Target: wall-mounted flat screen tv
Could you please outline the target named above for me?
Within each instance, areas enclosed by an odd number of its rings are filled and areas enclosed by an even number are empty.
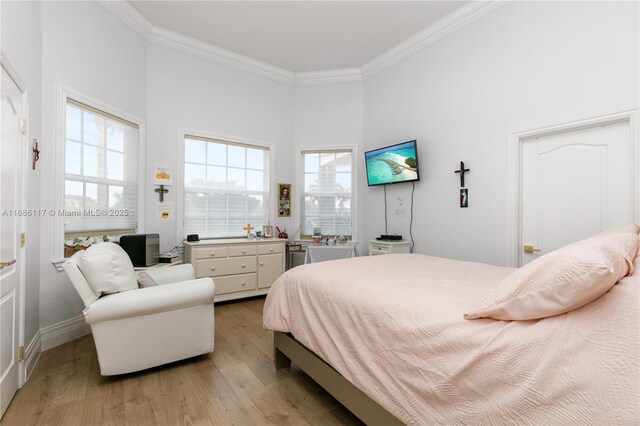
[[[410,141],[365,152],[365,159],[368,185],[371,186],[415,181],[419,181],[419,171],[416,140]]]

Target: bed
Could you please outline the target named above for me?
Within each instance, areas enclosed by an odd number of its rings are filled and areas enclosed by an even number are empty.
[[[414,254],[397,254],[385,256],[363,257],[301,266],[288,271],[275,282],[265,302],[264,327],[275,331],[276,368],[286,366],[290,358],[365,422],[371,424],[403,423],[408,424],[639,424],[640,352],[640,301],[639,258],[635,258],[635,272],[622,280],[603,296],[583,307],[565,314],[532,321],[502,321],[490,319],[464,320],[463,313],[491,287],[511,273],[514,269]]]

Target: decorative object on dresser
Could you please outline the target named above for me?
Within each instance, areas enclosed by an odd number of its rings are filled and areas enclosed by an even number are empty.
[[[401,253],[410,253],[410,242],[405,240],[397,241],[391,241],[379,240],[375,239],[369,241],[369,255],[371,256],[388,254]]]
[[[266,294],[273,283],[285,271],[285,246],[286,240],[278,239],[271,239],[249,240],[241,238],[215,239],[184,243],[185,262],[192,264],[196,272],[196,277],[212,277],[216,285],[216,302]]]
[[[283,231],[277,226],[276,225],[276,229],[278,233],[278,238],[287,240],[288,239],[288,235],[285,227]]]

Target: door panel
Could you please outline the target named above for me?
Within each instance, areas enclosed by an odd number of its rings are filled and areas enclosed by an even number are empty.
[[[531,246],[540,251],[522,254],[522,265],[542,254],[552,251],[565,245],[588,237],[609,228],[633,222],[630,194],[632,190],[630,152],[630,123],[625,121],[524,140],[523,144],[522,173],[522,244]]]
[[[260,255],[258,259],[258,288],[265,288],[270,287],[283,272],[283,254],[270,254],[266,255]]]
[[[0,211],[8,213],[0,215],[0,277],[0,356],[0,416],[4,413],[19,385],[19,363],[17,357],[19,332],[19,290],[21,270],[19,251],[19,235],[22,229],[22,219],[14,212],[20,208],[22,162],[21,153],[22,135],[20,129],[23,107],[23,95],[3,67],[1,77],[0,104],[1,126],[0,155]]]

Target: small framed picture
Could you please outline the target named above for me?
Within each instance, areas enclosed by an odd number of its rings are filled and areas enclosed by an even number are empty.
[[[291,184],[284,184],[280,183],[282,184],[278,184],[278,195],[279,193],[278,202],[278,217],[291,217]]]
[[[468,188],[461,188],[460,191],[460,208],[467,208],[468,206]]]

